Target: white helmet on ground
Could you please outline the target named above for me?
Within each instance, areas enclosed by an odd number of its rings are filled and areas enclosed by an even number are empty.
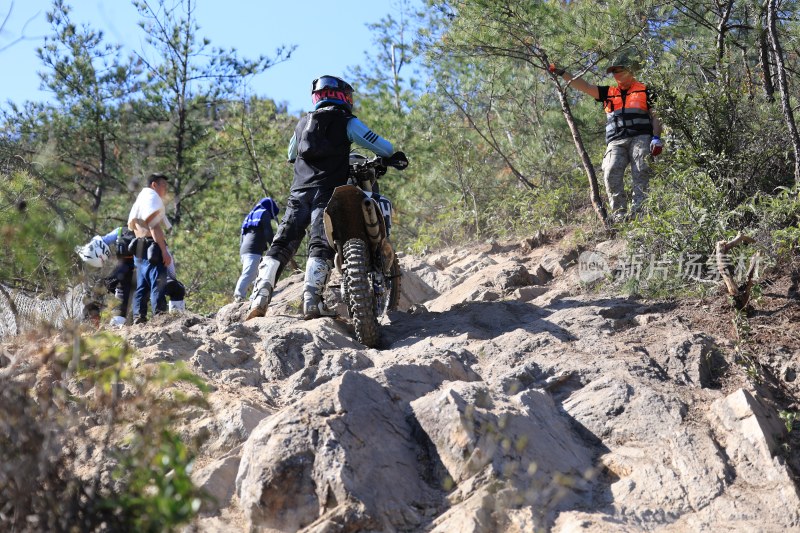
[[[106,260],[110,259],[111,253],[109,248],[105,243],[100,236],[95,236],[89,243],[81,247],[76,247],[75,251],[87,265],[97,268],[101,268],[104,264]]]

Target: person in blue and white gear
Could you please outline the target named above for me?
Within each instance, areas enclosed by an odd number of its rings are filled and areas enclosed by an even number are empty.
[[[308,226],[311,225],[303,295],[303,317],[307,319],[336,315],[324,303],[322,296],[331,272],[335,251],[328,245],[323,224],[323,213],[335,187],[347,184],[351,143],[355,143],[383,157],[390,157],[393,153],[392,144],[372,131],[352,113],[353,101],[353,87],[338,76],[323,75],[312,82],[311,93],[314,109],[299,120],[289,144],[288,159],[294,166],[294,177],[284,216],[279,226],[271,247],[260,263],[259,270],[246,319],[265,316],[273,291],[283,269],[296,252]]]
[[[111,258],[111,251],[100,235],[96,235],[85,245],[76,247],[75,251],[87,266],[98,269],[102,269]],[[87,290],[82,299],[84,304],[81,315],[83,320],[89,320],[98,323],[102,306],[102,284],[93,282],[96,281],[95,276],[87,276],[87,280],[92,279],[87,285]]]
[[[240,234],[240,255],[242,266],[242,272],[235,287],[234,296],[236,302],[245,302],[247,290],[257,276],[259,263],[264,253],[271,244],[274,237],[271,221],[276,218],[280,210],[278,206],[272,198],[264,197],[252,208],[242,223]]]

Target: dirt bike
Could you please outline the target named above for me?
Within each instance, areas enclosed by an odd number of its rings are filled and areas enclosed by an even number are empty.
[[[324,226],[328,242],[336,252],[335,263],[342,279],[341,286],[342,299],[346,305],[359,342],[369,347],[376,347],[380,342],[379,317],[398,306],[400,294],[401,270],[388,237],[391,226],[391,202],[377,192],[377,179],[384,175],[389,167],[403,171],[409,162],[401,151],[388,158],[376,157],[370,160],[359,154],[351,154],[348,184],[336,188],[324,212]]]

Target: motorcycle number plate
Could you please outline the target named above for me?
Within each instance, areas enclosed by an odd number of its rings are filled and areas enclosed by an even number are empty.
[[[378,201],[383,217],[387,217],[391,224],[391,219],[392,205],[390,201],[384,197],[380,197]]]

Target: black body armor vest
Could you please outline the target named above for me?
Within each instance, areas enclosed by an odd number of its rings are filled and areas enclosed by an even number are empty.
[[[351,144],[347,132],[347,125],[350,119],[354,117],[349,111],[336,106],[327,106],[309,113],[298,121],[295,131],[295,137],[297,144],[297,157],[294,164],[294,179],[291,189],[305,189],[315,187],[333,187],[345,184],[348,178],[349,162],[349,155]]]

